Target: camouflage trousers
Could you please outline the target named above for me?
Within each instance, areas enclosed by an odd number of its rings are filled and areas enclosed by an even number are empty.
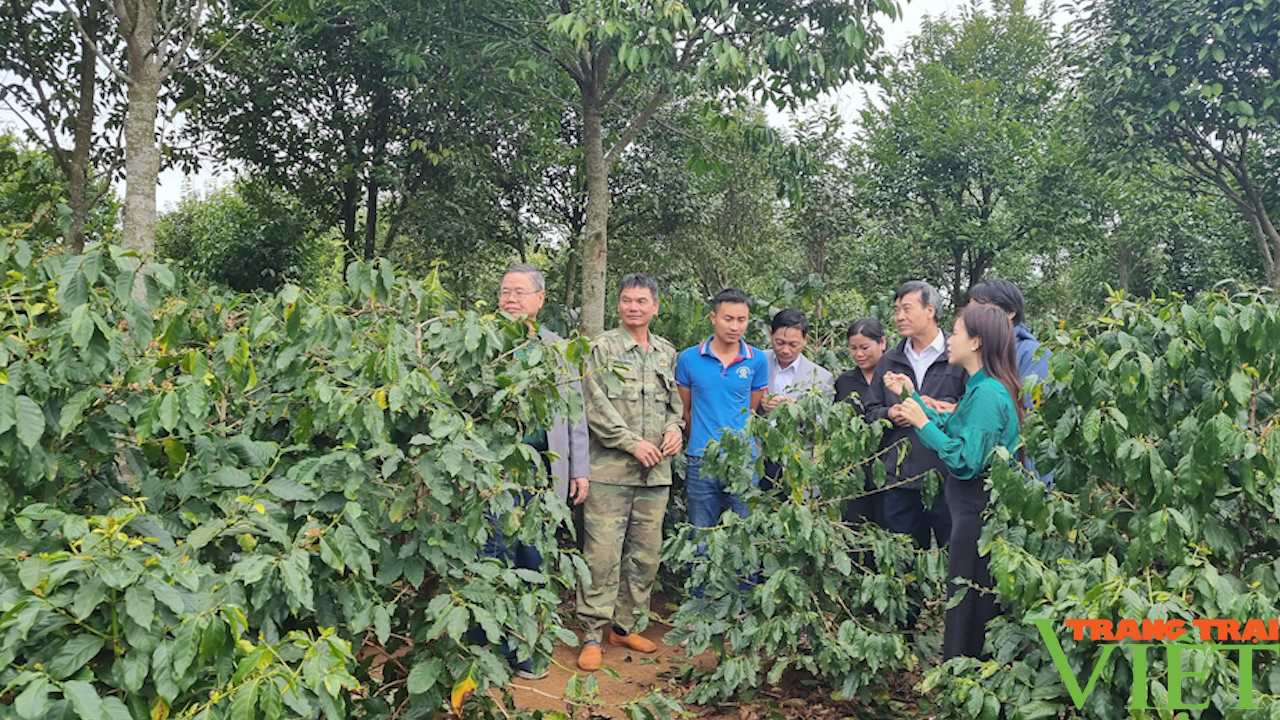
[[[593,483],[584,503],[584,556],[591,573],[591,583],[580,583],[578,595],[578,617],[584,629],[584,642],[600,641],[605,627],[611,623],[626,631],[635,627],[637,613],[647,613],[653,584],[659,564],[659,552],[662,539],[662,526],[671,486],[642,487]]]

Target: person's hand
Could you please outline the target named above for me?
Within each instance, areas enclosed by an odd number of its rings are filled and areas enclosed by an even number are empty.
[[[928,396],[921,396],[925,406],[939,413],[953,413],[957,407],[956,403],[934,399]]]
[[[900,427],[909,427],[910,423],[906,418],[902,404],[890,406],[887,412],[888,419],[892,421],[896,425]]]
[[[908,424],[918,429],[928,423],[928,418],[922,406],[913,398],[908,398],[898,406],[901,410],[901,415]]]
[[[663,457],[672,457],[679,453],[683,445],[683,436],[681,432],[677,430],[668,431],[664,436],[661,450]]]
[[[787,397],[782,395],[768,395],[761,404],[761,406],[764,412],[770,412],[783,402],[791,400]]]
[[[637,445],[633,455],[647,468],[651,468],[658,464],[663,459],[663,454],[658,447],[647,441],[641,440]]]
[[[884,374],[884,381],[886,388],[896,395],[900,397],[904,390],[908,393],[914,392],[914,386],[911,378],[904,374],[888,372]]]
[[[586,499],[589,486],[589,479],[586,477],[571,478],[569,489],[569,498],[574,505],[579,505]]]

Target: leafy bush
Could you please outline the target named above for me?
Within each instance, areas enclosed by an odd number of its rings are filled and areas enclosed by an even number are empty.
[[[712,647],[720,658],[715,668],[700,679],[688,699],[697,702],[721,700],[778,680],[792,667],[829,682],[845,699],[873,700],[889,675],[921,668],[906,631],[914,607],[941,597],[946,561],[940,551],[918,551],[907,536],[890,534],[872,525],[852,527],[842,520],[845,500],[864,493],[862,463],[878,457],[882,427],[864,423],[851,405],[813,396],[781,406],[767,417],[749,420],[750,440],[729,434],[705,456],[704,472],[725,479],[747,497],[751,511],[745,520],[726,512],[720,525],[705,532],[705,556],[700,556],[686,526],[665,542],[663,556],[669,567],[689,567],[685,585],[687,599],[671,619],[674,640],[688,639],[691,655]],[[766,458],[783,465],[778,497],[750,488],[750,469],[760,471]],[[812,438],[812,448],[796,444],[797,437]],[[704,598],[692,597],[696,587],[704,587]],[[878,483],[884,486],[883,464],[879,463]],[[753,464],[753,450],[758,440],[761,450]]]
[[[1280,337],[1280,309],[1273,294],[1213,293],[1190,300],[1140,302],[1113,297],[1104,315],[1073,333],[1059,332],[1039,411],[1025,434],[1041,468],[1055,472],[1055,488],[1047,496],[1012,471],[994,473],[992,513],[982,538],[1006,613],[991,626],[987,639],[992,661],[954,659],[929,674],[924,687],[936,691],[940,717],[972,718],[1127,717],[1135,669],[1131,652],[1115,651],[1107,658],[1100,643],[1061,632],[1067,618],[1150,619],[1244,619],[1280,617],[1280,524],[1280,448],[1273,433],[1280,423],[1275,396],[1280,377],[1275,338]],[[1245,718],[1280,711],[1280,664],[1273,653],[1255,653],[1251,669],[1232,650],[1195,651],[1190,667],[1208,676],[1181,681],[1183,703],[1209,703],[1197,718]],[[1032,619],[1051,619],[1076,680],[1084,688],[1094,667],[1101,664],[1099,680],[1078,710]],[[1146,692],[1152,707],[1167,707],[1172,690],[1165,651],[1148,651]],[[1241,672],[1251,675],[1255,710],[1237,708]]]
[[[325,232],[311,210],[284,191],[254,180],[239,180],[232,185],[213,191],[205,197],[185,196],[177,207],[162,217],[157,229],[156,247],[159,255],[175,262],[193,277],[205,282],[218,284],[239,292],[258,290],[277,291],[287,282],[302,283],[313,279],[325,271],[337,254],[334,243],[325,239]]]
[[[449,703],[473,717],[496,712],[488,688],[507,683],[510,671],[496,653],[470,643],[466,630],[478,625],[492,643],[504,635],[523,651],[550,655],[552,637],[570,638],[555,610],[563,591],[576,585],[581,559],[558,550],[554,535],[570,515],[521,438],[565,407],[557,389],[558,362],[580,360],[586,344],[530,345],[524,325],[453,310],[437,280],[407,281],[384,262],[352,264],[344,285],[321,297],[290,285],[263,299],[182,290],[170,270],[157,264],[145,276],[146,302],[132,299],[136,259],[114,248],[92,247],[82,256],[33,257],[19,241],[0,246],[8,310],[0,317],[0,449],[6,479],[0,488],[0,687],[19,718],[310,717],[433,717]],[[504,533],[543,550],[543,572],[516,571],[478,554],[493,528],[489,517],[502,517]],[[514,508],[524,490],[535,492],[526,508]]]
[[[5,236],[22,237],[35,252],[54,247],[72,232],[74,214],[68,204],[68,190],[66,178],[51,155],[45,150],[32,147],[12,134],[0,132],[0,229],[6,229]],[[93,204],[86,219],[86,235],[89,241],[102,241],[114,236],[119,204],[109,192]],[[89,187],[90,196],[103,188]]]

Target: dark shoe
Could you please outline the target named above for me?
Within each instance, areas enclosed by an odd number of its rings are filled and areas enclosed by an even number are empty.
[[[535,672],[532,664],[532,660],[526,660],[513,664],[512,668],[516,677],[527,680],[539,680],[547,677],[550,673],[549,668],[545,668],[539,672]]]

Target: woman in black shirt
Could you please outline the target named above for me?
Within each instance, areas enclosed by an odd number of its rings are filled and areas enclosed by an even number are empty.
[[[881,356],[887,347],[885,332],[880,322],[873,317],[863,317],[853,322],[847,332],[848,346],[857,366],[841,374],[835,382],[836,400],[853,403],[861,415],[863,409],[861,398],[868,387]],[[850,499],[846,507],[845,520],[852,523],[860,523],[868,520],[882,524],[882,494],[877,492]],[[865,481],[864,489],[869,492],[876,489],[873,482],[870,463],[864,465]]]

